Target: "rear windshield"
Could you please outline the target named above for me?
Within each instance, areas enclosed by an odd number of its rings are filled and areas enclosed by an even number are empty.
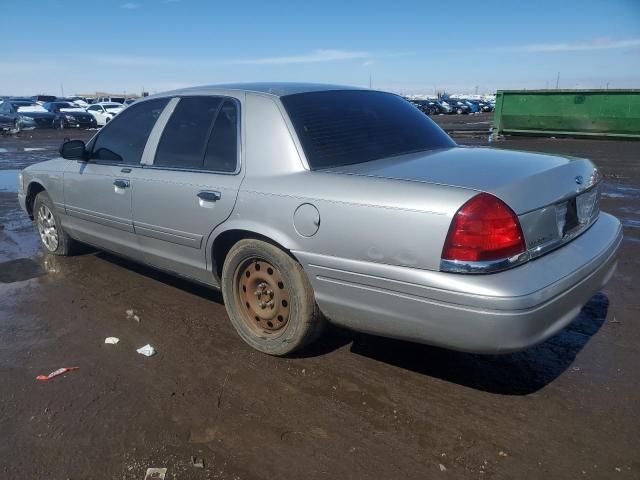
[[[292,122],[311,168],[320,169],[365,162],[408,153],[456,146],[454,142],[429,118],[410,103],[396,95],[382,92],[361,90],[345,90],[302,93],[280,97]]]

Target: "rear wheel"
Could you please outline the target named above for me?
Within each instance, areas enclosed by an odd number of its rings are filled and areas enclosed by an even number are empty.
[[[46,252],[55,255],[70,255],[74,245],[74,241],[66,234],[49,196],[45,191],[38,193],[34,201],[34,205],[33,209],[36,226],[38,232],[43,246]]]
[[[232,323],[238,333],[244,341],[257,350],[272,355],[286,355],[311,343],[320,335],[325,322],[315,302],[313,291],[308,279],[300,264],[274,245],[259,240],[247,239],[240,241],[233,246],[225,260],[222,277],[222,289],[226,307]]]

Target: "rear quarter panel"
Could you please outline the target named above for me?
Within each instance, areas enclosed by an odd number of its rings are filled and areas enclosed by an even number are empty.
[[[310,253],[325,256],[425,269],[438,270],[442,248],[452,217],[461,205],[478,192],[474,190],[417,182],[306,170],[304,158],[279,101],[272,97],[248,94],[246,98],[244,124],[246,131],[245,165],[246,175],[240,189],[234,211],[228,220],[214,231],[210,238],[210,247],[217,236],[226,231],[235,229],[246,230],[266,236],[293,252]],[[320,221],[317,233],[311,236],[301,235],[294,224],[294,213],[302,204],[311,204],[317,209]]]
[[[289,250],[370,262],[435,270],[439,268],[442,247],[452,218],[459,207],[476,193],[470,190],[402,181],[317,172],[301,172],[294,174],[263,178],[246,177],[240,191],[234,213],[224,228],[240,228],[258,232],[276,241]],[[320,221],[317,232],[311,236],[299,234],[300,226],[294,223],[294,213],[302,204],[311,204],[317,209]]]

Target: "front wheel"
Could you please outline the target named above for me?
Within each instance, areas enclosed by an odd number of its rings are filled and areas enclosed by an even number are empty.
[[[37,229],[43,246],[47,253],[64,256],[70,255],[74,245],[74,241],[66,234],[49,196],[45,191],[38,193],[34,201],[33,213]]]
[[[225,260],[222,275],[222,290],[227,311],[234,327],[243,340],[252,347],[264,353],[279,356],[289,354],[313,342],[321,333],[325,322],[316,304],[312,287],[301,265],[279,248],[269,243],[253,239],[244,239],[233,245]]]

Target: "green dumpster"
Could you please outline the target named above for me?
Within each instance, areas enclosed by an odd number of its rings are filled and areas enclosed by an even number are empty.
[[[501,90],[497,92],[496,105],[494,116],[494,135],[507,134],[522,134],[625,137],[640,139],[640,89],[622,90]]]

